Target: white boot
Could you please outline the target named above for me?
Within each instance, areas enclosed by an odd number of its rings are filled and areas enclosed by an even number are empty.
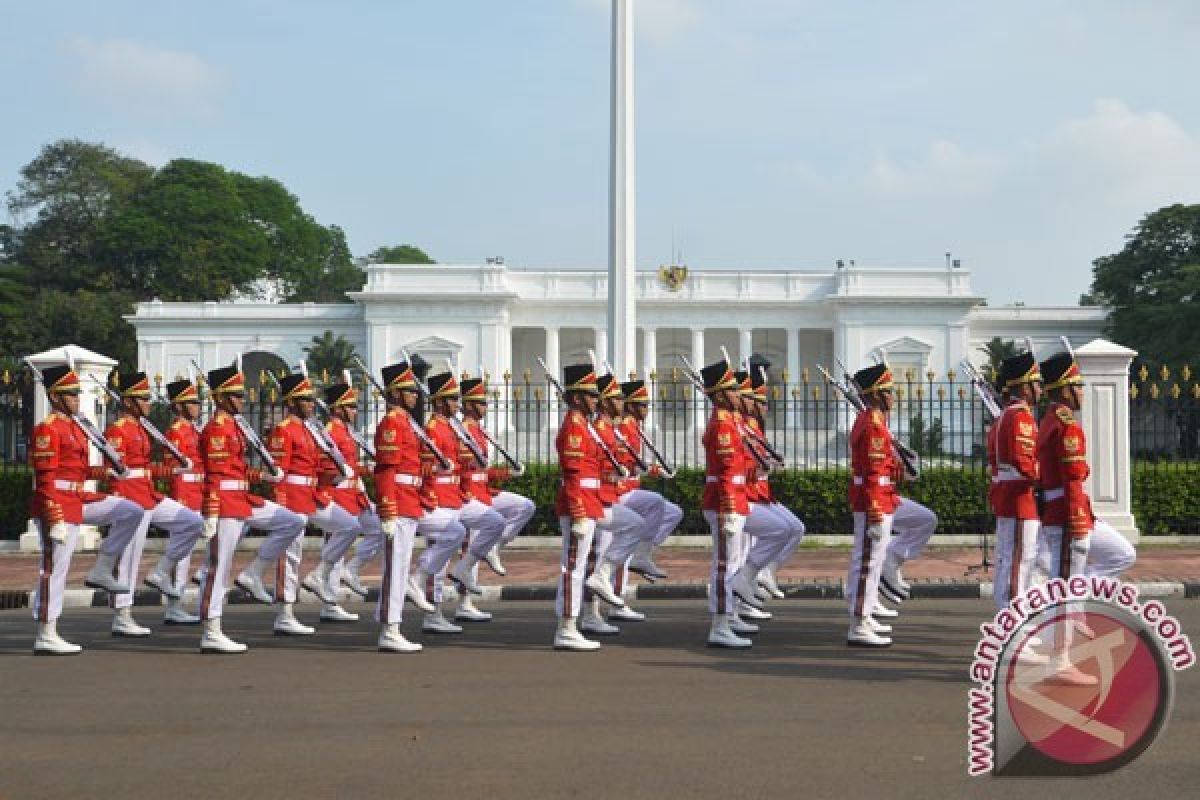
[[[149,628],[140,625],[134,620],[130,606],[115,610],[110,633],[115,637],[142,638],[150,636],[152,632]]]
[[[758,570],[747,564],[734,575],[732,583],[732,590],[735,597],[745,604],[758,608],[762,607],[762,602],[755,595],[756,584],[755,577]]]
[[[890,551],[886,556],[882,570],[878,589],[890,600],[898,604],[909,599],[911,586],[904,581],[899,569],[904,562]]]
[[[612,579],[614,564],[606,559],[601,559],[595,568],[592,575],[587,578],[585,582],[586,587],[590,589],[606,602],[615,607],[620,607],[624,605],[623,599],[617,595],[613,586]]]
[[[323,621],[337,623],[353,623],[359,621],[359,616],[357,613],[348,611],[338,604],[325,604],[320,612],[319,619]]]
[[[436,609],[433,613],[426,614],[423,621],[422,631],[426,633],[445,634],[456,634],[464,632],[462,626],[456,625],[445,618],[440,609]]]
[[[739,614],[736,613],[729,615],[729,627],[732,632],[739,635],[745,635],[758,633],[760,629],[758,625],[753,623],[748,622],[741,618]]]
[[[881,602],[877,601],[874,606],[870,615],[878,619],[891,619],[900,616],[900,611],[886,607]]]
[[[37,635],[33,647],[34,655],[72,655],[80,653],[83,648],[78,645],[68,642],[60,637],[57,631],[56,622],[39,623]]]
[[[274,634],[284,636],[306,636],[315,634],[315,628],[301,623],[294,615],[293,604],[289,603],[282,603],[273,625]]]
[[[458,621],[483,622],[491,620],[493,616],[491,613],[477,608],[474,604],[473,598],[468,594],[464,594],[456,610],[454,619]]]
[[[593,598],[587,605],[584,613],[579,621],[579,628],[585,633],[596,635],[610,636],[620,634],[620,629],[616,626],[608,623],[601,615],[598,598]]]
[[[642,541],[637,547],[629,565],[629,570],[642,576],[652,582],[666,578],[668,574],[653,561],[653,551],[654,545],[652,541]]]
[[[872,616],[868,615],[865,619],[868,626],[874,633],[886,636],[892,634],[892,627],[885,623],[880,622]]]
[[[334,605],[338,603],[339,599],[335,590],[329,584],[329,578],[333,565],[325,561],[321,561],[313,570],[306,574],[302,582],[303,587],[314,594],[324,603]]]
[[[257,556],[235,579],[235,585],[247,592],[259,602],[270,605],[275,602],[273,597],[267,591],[262,577],[265,570],[269,567],[270,563]]]
[[[360,570],[360,565],[356,558],[344,565],[341,575],[341,581],[350,591],[364,599],[367,597],[368,592],[366,587],[362,584],[359,572]]]
[[[104,590],[114,594],[124,594],[130,592],[130,588],[121,584],[113,577],[116,566],[117,557],[101,551],[97,553],[96,562],[86,575],[84,582],[86,586]]]
[[[769,620],[773,618],[772,613],[755,607],[740,601],[737,608],[737,615],[745,620]]]
[[[479,559],[468,552],[461,557],[451,574],[451,578],[458,586],[463,594],[469,593],[479,595],[483,593],[482,589],[476,582],[474,575],[474,567],[479,563]]]
[[[220,618],[203,620],[203,632],[200,647],[201,653],[224,654],[232,654],[243,653],[248,649],[246,645],[232,640],[223,633]]]
[[[187,612],[183,606],[183,602],[181,598],[168,598],[167,607],[164,613],[164,624],[169,625],[193,625],[200,623],[200,618]]]
[[[559,620],[553,643],[554,649],[559,650],[582,651],[594,651],[600,649],[601,643],[585,638],[578,630],[575,618],[571,617],[564,617]]]
[[[772,597],[776,599],[784,599],[786,596],[785,592],[779,587],[775,573],[775,567],[770,565],[760,571],[757,580],[758,584]]]
[[[498,575],[503,576],[507,574],[507,571],[500,559],[500,545],[496,544],[487,554],[484,559],[485,563]]]
[[[407,653],[420,652],[423,648],[422,644],[409,641],[401,633],[398,624],[385,624],[381,629],[378,641],[378,650],[382,652]]]
[[[157,590],[169,599],[178,599],[181,595],[181,587],[176,587],[172,577],[175,572],[177,562],[173,562],[164,554],[144,580],[145,584]]]
[[[892,643],[891,639],[875,632],[867,621],[870,617],[853,618],[847,634],[847,645],[855,647],[889,647]]]
[[[406,589],[406,596],[418,609],[427,613],[432,613],[436,611],[436,607],[426,596],[424,586],[430,576],[422,570],[419,569],[410,574]]]
[[[609,620],[624,621],[643,621],[647,618],[645,614],[632,608],[627,604],[623,607],[610,609],[607,616]]]
[[[750,639],[739,637],[734,631],[731,626],[732,615],[714,614],[707,642],[708,646],[728,648],[751,648],[753,643]]]

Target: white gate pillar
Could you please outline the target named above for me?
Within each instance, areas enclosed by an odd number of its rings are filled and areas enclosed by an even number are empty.
[[[1139,536],[1132,510],[1129,398],[1129,368],[1137,352],[1103,339],[1097,339],[1074,351],[1085,382],[1083,408],[1080,416],[1087,440],[1091,473],[1087,486],[1096,516],[1111,525],[1134,543]]]

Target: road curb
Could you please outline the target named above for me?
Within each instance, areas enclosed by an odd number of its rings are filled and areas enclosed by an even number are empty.
[[[986,599],[992,597],[992,584],[988,582],[965,582],[940,579],[912,582],[911,597],[917,599]],[[483,602],[553,601],[557,595],[556,583],[531,584],[486,585],[478,599]],[[705,599],[708,595],[706,583],[682,584],[643,584],[625,589],[624,596],[629,600]],[[785,584],[781,587],[789,599],[841,599],[845,596],[843,582],[833,579],[819,579]],[[1200,581],[1157,581],[1135,582],[1141,597],[1167,597],[1200,598]],[[64,608],[103,607],[108,606],[108,594],[102,590],[84,589],[67,589],[64,594]],[[0,590],[0,609],[28,608],[33,593],[25,590]],[[138,589],[134,596],[134,606],[164,606],[162,593],[151,589]],[[232,605],[253,605],[259,602],[240,588],[229,591],[227,602]],[[298,601],[300,605],[314,605],[322,603],[315,595],[302,588]],[[190,608],[197,603],[199,589],[191,587],[184,592],[184,604]],[[442,593],[445,603],[458,600],[456,590],[448,585]],[[366,602],[377,602],[379,595],[378,587],[369,587]],[[339,597],[343,603],[360,599],[344,588]]]

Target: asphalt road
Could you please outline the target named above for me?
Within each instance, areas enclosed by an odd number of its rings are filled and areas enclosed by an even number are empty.
[[[697,601],[641,603],[653,619],[631,624],[597,654],[551,652],[552,610],[546,603],[497,604],[497,619],[456,638],[424,638],[427,650],[414,656],[375,653],[373,624],[325,628],[310,640],[272,638],[269,611],[258,607],[232,607],[225,628],[254,648],[242,657],[199,656],[197,629],[161,629],[148,641],[113,640],[107,635],[107,610],[69,610],[60,627],[67,636],[89,648],[81,657],[55,659],[30,656],[33,626],[26,612],[0,612],[0,797],[207,797],[286,798],[455,796],[469,798],[799,797],[803,798],[1015,796],[1050,790],[1056,798],[1196,797],[1200,773],[1200,667],[1179,674],[1177,704],[1167,730],[1149,752],[1121,772],[1098,778],[1043,780],[968,779],[965,772],[966,667],[978,624],[991,609],[983,601],[911,600],[898,627],[897,646],[884,652],[845,649],[842,603],[804,600],[781,603],[751,652],[716,651],[703,646],[707,622]],[[1200,600],[1168,602],[1193,638],[1200,641]]]

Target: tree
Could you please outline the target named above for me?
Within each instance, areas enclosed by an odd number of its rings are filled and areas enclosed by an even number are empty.
[[[1002,362],[1006,359],[1017,354],[1018,350],[1015,342],[1011,340],[1004,340],[999,337],[994,337],[978,350],[987,356],[989,366],[994,373],[998,373]]]
[[[312,337],[311,344],[303,349],[306,354],[306,362],[311,375],[322,380],[328,377],[331,381],[344,370],[349,368],[354,364],[355,348],[343,335],[334,335],[331,330],[326,330],[322,335]]]
[[[1155,364],[1180,363],[1195,359],[1200,350],[1200,205],[1175,205],[1162,208],[1145,216],[1130,235],[1121,252],[1095,259],[1091,294],[1106,300],[1113,308],[1109,322],[1111,335],[1118,341],[1138,350],[1143,359]]]
[[[379,263],[414,264],[433,264],[437,263],[420,248],[414,245],[404,244],[396,246],[384,246],[378,248],[370,254],[369,258],[373,261]]]

